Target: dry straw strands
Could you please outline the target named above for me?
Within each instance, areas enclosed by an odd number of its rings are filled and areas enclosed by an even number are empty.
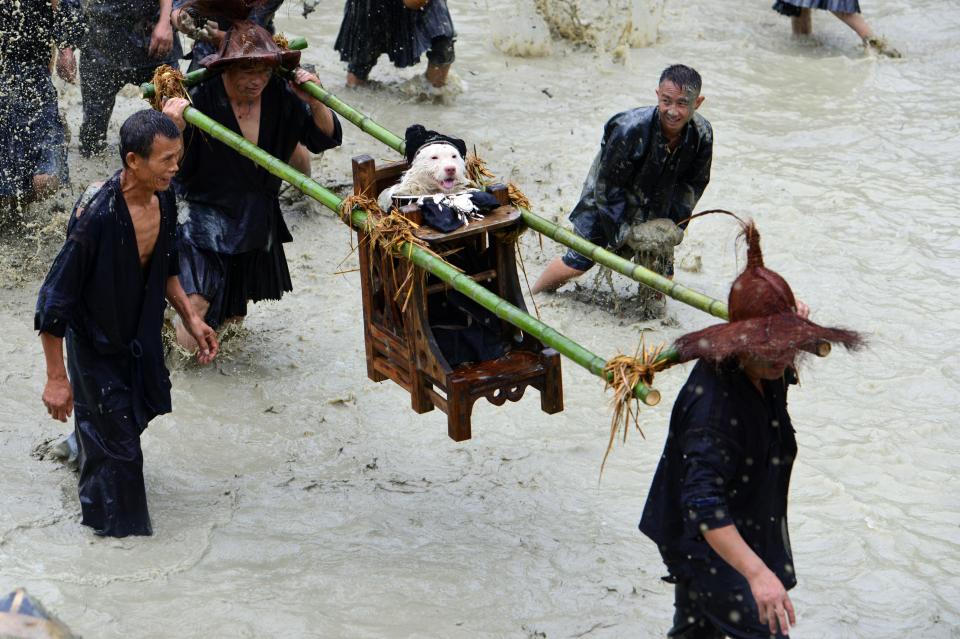
[[[670,363],[665,360],[657,361],[664,348],[664,344],[647,348],[643,335],[635,356],[618,355],[608,361],[603,371],[607,379],[606,388],[615,390],[611,402],[613,413],[611,419],[609,440],[600,469],[601,478],[606,462],[618,433],[622,430],[622,439],[625,444],[631,422],[644,439],[646,437],[639,425],[639,401],[634,394],[634,388],[641,382],[651,388],[656,373],[668,367]]]
[[[392,208],[389,213],[383,213],[376,200],[365,194],[353,194],[344,199],[340,206],[339,213],[342,219],[349,224],[354,210],[358,208],[364,210],[369,214],[365,229],[371,241],[393,256],[397,254],[410,258],[414,245],[435,257],[441,257],[430,248],[428,243],[415,235],[419,225],[405,217],[396,208]],[[402,281],[398,285],[397,264],[394,260],[391,266],[391,273],[396,291],[395,302],[402,296],[401,312],[405,311],[413,290],[414,265],[406,260],[403,265],[404,272]]]
[[[152,108],[158,111],[162,111],[164,100],[168,98],[183,98],[189,101],[190,97],[183,84],[185,76],[177,69],[175,69],[168,65],[164,64],[156,68],[152,80],[155,90],[150,102]]]

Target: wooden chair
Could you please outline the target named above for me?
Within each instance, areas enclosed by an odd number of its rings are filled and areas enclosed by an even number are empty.
[[[411,393],[411,406],[419,414],[438,408],[447,414],[449,436],[457,442],[471,438],[471,418],[474,402],[483,396],[497,406],[520,399],[529,385],[540,391],[542,411],[552,414],[563,410],[560,354],[506,322],[499,321],[501,339],[509,344],[507,352],[497,359],[451,367],[438,344],[431,325],[430,304],[447,295],[448,285],[420,268],[373,245],[365,232],[358,231],[367,374],[375,382],[391,379]],[[516,270],[515,245],[521,218],[519,211],[508,205],[506,187],[491,189],[502,205],[484,218],[448,234],[424,226],[416,232],[437,254],[455,256],[460,252],[469,252],[480,266],[467,274],[474,280],[517,307],[526,310]],[[370,156],[364,155],[353,158],[354,193],[376,198],[385,189],[397,183],[407,164],[405,160],[377,165]],[[407,206],[400,213],[419,223],[419,208]],[[408,276],[413,283],[403,285]]]

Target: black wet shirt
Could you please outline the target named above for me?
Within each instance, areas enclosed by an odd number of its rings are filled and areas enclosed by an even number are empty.
[[[718,367],[702,361],[696,364],[674,405],[665,447],[650,490],[639,527],[642,532],[656,542],[672,575],[680,577],[686,576],[685,564],[691,561],[723,562],[702,537],[703,531],[734,524],[745,541],[789,589],[796,583],[787,527],[787,500],[791,471],[798,447],[787,410],[787,380],[763,381],[763,396],[736,365]]]
[[[179,273],[179,261],[176,249],[176,208],[172,192],[158,193],[161,221],[152,257],[146,267],[141,267],[136,236],[131,217],[121,190],[119,172],[104,184],[77,218],[75,208],[70,221],[67,240],[55,260],[39,292],[34,323],[37,331],[66,338],[76,409],[104,413],[131,408],[141,428],[156,415],[169,412],[171,407],[169,375],[163,360],[161,335],[167,279]]]
[[[58,48],[79,46],[84,36],[86,25],[81,0],[62,0],[55,11],[48,0],[3,0],[0,4],[0,75],[14,74],[21,65],[49,65],[51,43]]]
[[[281,180],[224,144],[191,125],[184,132],[186,151],[177,180],[177,191],[187,202],[185,219],[181,219],[181,237],[196,247],[226,254],[235,254],[267,248],[272,241],[287,241],[291,239],[282,219],[278,197]],[[286,163],[299,142],[315,153],[338,146],[342,140],[342,130],[338,119],[334,116],[335,133],[329,137],[314,123],[310,108],[297,97],[282,78],[274,75],[261,95],[261,110],[258,147]],[[192,106],[238,135],[242,135],[225,90],[221,77],[215,77],[191,91]],[[277,216],[279,220],[280,238],[272,237]]]
[[[159,0],[89,0],[86,10],[89,28],[88,35],[82,51],[83,56],[95,61],[100,65],[113,66],[123,69],[152,69],[164,63],[175,65],[182,55],[182,48],[177,32],[173,30],[173,45],[169,54],[162,58],[150,57],[149,47],[154,29],[160,19]]]
[[[661,129],[658,106],[633,109],[613,116],[606,124],[600,150],[595,158],[583,187],[580,199],[570,216],[572,221],[581,216],[598,216],[603,226],[608,245],[613,245],[622,225],[658,218],[668,218],[678,223],[691,215],[710,179],[713,139],[712,128],[707,120],[696,113],[682,131],[679,145],[671,152]]]

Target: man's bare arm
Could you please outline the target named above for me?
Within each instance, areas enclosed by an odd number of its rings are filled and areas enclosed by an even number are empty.
[[[73,401],[72,390],[67,375],[64,363],[63,348],[63,338],[42,331],[40,336],[46,363],[47,379],[43,393],[42,400],[52,418],[65,422],[73,410]]]

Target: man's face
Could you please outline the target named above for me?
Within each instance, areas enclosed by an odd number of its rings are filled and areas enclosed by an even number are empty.
[[[179,168],[179,163],[183,153],[182,137],[171,139],[159,134],[154,137],[150,154],[145,158],[132,153],[128,154],[127,168],[131,171],[139,182],[152,185],[155,191],[164,191],[168,189]]]
[[[775,380],[780,378],[784,375],[786,367],[782,364],[778,364],[759,358],[748,356],[741,356],[739,361],[744,372],[749,377],[756,380]]]
[[[272,68],[266,65],[258,63],[239,63],[228,67],[223,74],[224,81],[229,85],[230,92],[251,101],[259,97],[267,85],[272,75]]]
[[[656,91],[658,98],[659,115],[662,128],[665,134],[671,137],[677,135],[692,118],[696,109],[700,106],[704,98],[687,89],[682,89],[671,81],[666,80],[661,83]]]

